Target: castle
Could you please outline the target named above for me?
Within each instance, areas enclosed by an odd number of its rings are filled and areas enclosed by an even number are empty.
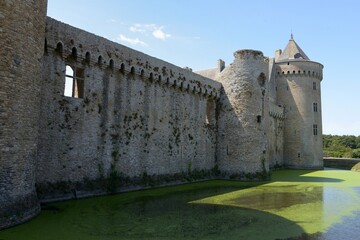
[[[139,188],[148,185],[174,184],[191,179],[230,178],[243,179],[267,177],[270,168],[281,166],[295,168],[322,168],[322,130],[320,86],[323,66],[319,63],[311,61],[291,37],[284,51],[277,50],[274,58],[264,57],[261,51],[243,50],[234,52],[234,62],[228,66],[220,59],[216,68],[200,71],[196,73],[187,68],[181,68],[87,32],[46,17],[47,0],[0,1],[0,38],[1,42],[0,85],[0,229],[14,225],[30,219],[40,212],[39,202],[101,194],[108,191]]]

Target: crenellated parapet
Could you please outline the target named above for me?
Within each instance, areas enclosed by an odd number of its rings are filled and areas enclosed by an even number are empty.
[[[215,99],[219,98],[220,94],[221,84],[217,82],[192,72],[187,69],[181,68],[169,63],[137,51],[95,35],[47,17],[46,48],[47,51],[57,51],[60,56],[65,59],[70,59],[73,61],[90,66],[96,66],[102,69],[129,75],[139,75],[143,80],[164,85],[191,94],[198,94],[210,98]]]
[[[277,65],[276,70],[277,77],[281,77],[283,76],[285,77],[290,75],[295,76],[305,77],[307,78],[309,77],[317,79],[321,81],[323,79],[322,68],[323,70],[323,65],[319,63],[311,61],[306,60],[300,61],[302,60],[291,61],[293,60],[287,60],[289,61],[285,61],[277,62],[276,65]]]
[[[284,106],[284,110],[286,117],[284,120],[284,151],[283,164],[289,167],[302,168],[321,168],[323,164],[322,157],[322,136],[321,101],[321,82],[323,78],[323,65],[310,59],[291,37],[283,52],[278,52],[275,63],[275,72],[277,96],[277,104]]]

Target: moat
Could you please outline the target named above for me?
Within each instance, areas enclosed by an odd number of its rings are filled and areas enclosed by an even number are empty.
[[[29,222],[0,232],[0,240],[15,239],[157,239],[354,239],[358,237],[357,231],[360,227],[360,174],[355,172],[331,169],[322,171],[288,170],[273,171],[272,182],[254,182],[212,181],[160,188],[100,197],[54,203],[43,205],[41,214]]]

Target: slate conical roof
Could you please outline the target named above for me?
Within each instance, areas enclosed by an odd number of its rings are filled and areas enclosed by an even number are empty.
[[[282,53],[278,59],[278,61],[294,60],[295,59],[310,60],[308,57],[293,39],[293,35],[291,33],[291,38],[289,41],[289,42]]]

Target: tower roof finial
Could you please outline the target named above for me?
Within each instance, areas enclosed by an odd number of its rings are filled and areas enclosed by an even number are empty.
[[[293,40],[293,34],[291,30],[291,40]]]

